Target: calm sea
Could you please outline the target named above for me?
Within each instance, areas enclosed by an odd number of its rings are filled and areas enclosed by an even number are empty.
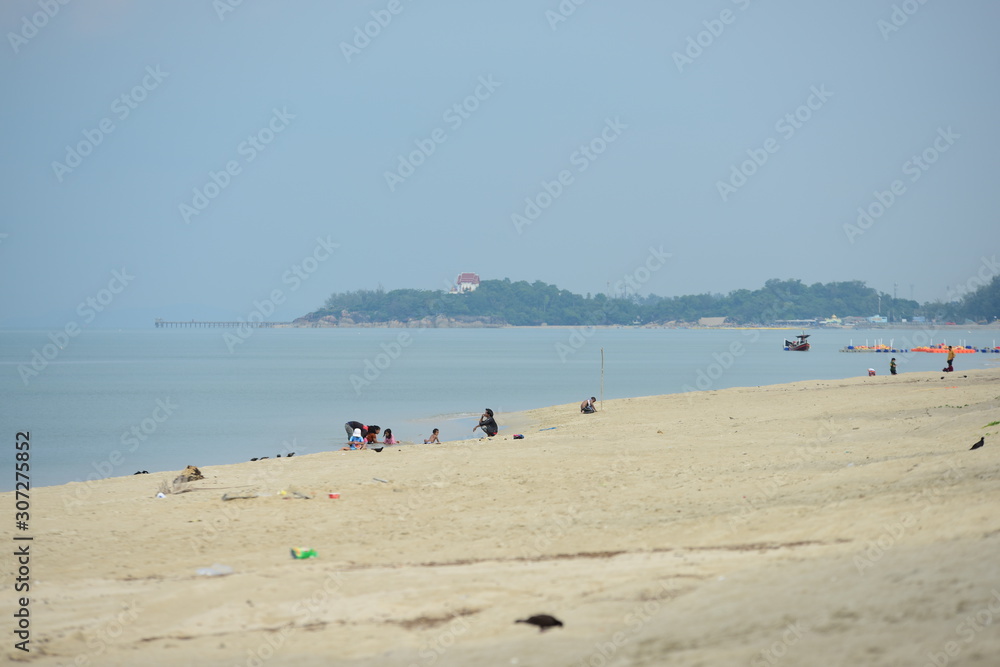
[[[882,340],[900,347],[912,345],[913,331],[813,330],[809,353],[783,352],[782,341],[792,331],[526,328],[496,329],[292,329],[258,330],[231,350],[219,329],[151,330],[85,330],[61,349],[52,345],[47,331],[0,331],[0,387],[3,393],[3,430],[11,444],[17,431],[31,431],[31,474],[33,486],[44,486],[104,477],[245,461],[253,457],[277,455],[285,444],[299,455],[339,448],[345,440],[343,422],[356,420],[392,428],[398,439],[419,442],[438,426],[444,441],[468,437],[483,408],[492,407],[502,428],[506,412],[580,401],[600,392],[602,347],[604,351],[604,398],[615,398],[864,375],[870,366],[887,375],[890,354],[841,354],[842,346]],[[939,354],[896,354],[901,372],[941,369],[945,358]],[[946,342],[992,347],[994,332],[970,332],[957,328]],[[956,369],[995,367],[1000,354],[959,355]],[[0,490],[13,489],[13,473],[0,480]],[[943,332],[935,332],[934,343],[946,340]],[[13,469],[13,446],[6,455]]]

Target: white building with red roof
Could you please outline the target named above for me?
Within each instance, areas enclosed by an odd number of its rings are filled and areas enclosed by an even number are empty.
[[[478,274],[474,273],[461,273],[456,280],[457,290],[460,293],[475,291],[479,287],[480,281]]]

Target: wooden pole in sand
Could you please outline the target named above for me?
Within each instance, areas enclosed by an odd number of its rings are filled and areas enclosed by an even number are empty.
[[[601,369],[600,392],[601,409],[603,412],[603,398],[604,376],[604,350],[602,346],[601,351]]]

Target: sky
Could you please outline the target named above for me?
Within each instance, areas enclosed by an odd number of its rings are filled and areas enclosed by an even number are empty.
[[[999,272],[995,194],[1000,151],[999,4],[987,1],[841,0],[834,2],[591,0],[420,1],[112,0],[6,0],[0,7],[2,214],[0,218],[0,328],[151,326],[153,319],[237,319],[257,311],[274,321],[289,321],[321,306],[330,293],[357,289],[446,288],[460,272],[477,272],[483,279],[540,280],[580,294],[619,291],[666,296],[760,288],[768,278],[823,282],[858,280],[886,293],[923,302],[957,297]]]

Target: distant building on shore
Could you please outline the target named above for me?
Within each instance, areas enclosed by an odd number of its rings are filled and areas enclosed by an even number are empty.
[[[480,284],[480,277],[475,273],[461,273],[456,280],[456,291],[459,293],[471,292],[476,290]]]

